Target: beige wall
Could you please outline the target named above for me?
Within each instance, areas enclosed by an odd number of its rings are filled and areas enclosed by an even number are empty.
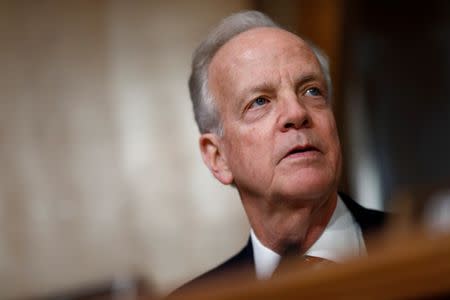
[[[235,191],[216,182],[202,164],[197,148],[198,133],[193,120],[186,84],[192,51],[211,25],[227,14],[249,6],[247,1],[5,1],[0,2],[0,226],[0,299],[40,294],[82,286],[88,283],[136,274],[145,276],[163,293],[229,256],[243,244],[247,236],[248,226]]]

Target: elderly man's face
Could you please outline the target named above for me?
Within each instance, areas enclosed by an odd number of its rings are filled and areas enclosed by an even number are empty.
[[[209,88],[216,102],[221,118],[225,135],[214,140],[217,148],[208,145],[212,135],[204,135],[201,140],[202,151],[205,159],[216,177],[225,184],[235,183],[243,199],[282,199],[295,202],[296,199],[313,199],[325,196],[335,191],[340,171],[341,159],[339,142],[334,118],[328,98],[326,83],[319,64],[312,51],[303,40],[284,30],[272,28],[256,28],[240,34],[225,44],[215,55],[209,67]]]

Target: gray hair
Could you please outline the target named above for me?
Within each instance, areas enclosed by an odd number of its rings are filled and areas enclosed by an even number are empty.
[[[220,116],[213,98],[208,87],[208,67],[213,57],[222,46],[234,37],[244,32],[254,28],[263,27],[270,27],[284,29],[273,21],[263,13],[256,11],[244,11],[232,15],[222,20],[220,24],[210,32],[206,39],[199,45],[193,55],[192,70],[189,80],[189,90],[196,122],[201,133],[215,133],[221,135],[223,134],[223,128],[221,123]],[[325,78],[328,90],[329,98],[331,98],[331,94],[332,86],[328,59],[321,49],[310,42],[305,40],[310,47],[317,58]]]

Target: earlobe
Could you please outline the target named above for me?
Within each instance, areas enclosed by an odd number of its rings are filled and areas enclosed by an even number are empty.
[[[220,142],[220,138],[216,134],[210,133],[205,133],[207,134],[202,134],[199,140],[199,144],[203,161],[207,166],[213,175],[222,183],[228,185],[233,182],[233,177],[228,165],[226,157],[223,152],[223,148]]]

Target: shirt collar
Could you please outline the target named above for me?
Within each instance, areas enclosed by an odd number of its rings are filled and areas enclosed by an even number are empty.
[[[337,205],[329,222],[324,231],[317,241],[306,251],[306,255],[316,256],[337,262],[343,262],[347,257],[362,256],[366,255],[366,250],[360,227],[355,221],[350,212],[343,202],[339,195]],[[269,278],[278,265],[281,258],[279,254],[268,248],[261,243],[251,228],[250,235],[253,249],[255,265],[255,269],[258,279],[265,279]]]

